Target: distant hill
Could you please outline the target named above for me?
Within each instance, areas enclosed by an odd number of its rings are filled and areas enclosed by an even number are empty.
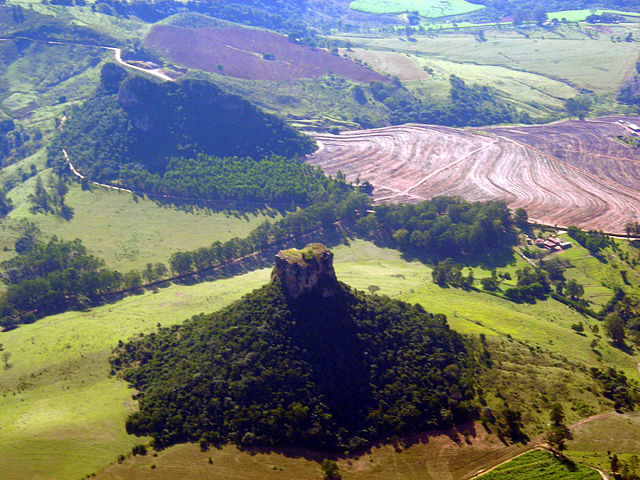
[[[129,76],[125,70],[113,63],[103,66],[100,85],[94,95],[70,113],[63,129],[49,147],[47,160],[61,172],[69,172],[63,149],[67,152],[76,169],[91,180],[117,182],[135,189],[213,199],[225,196],[237,200],[286,201],[305,202],[309,193],[328,190],[332,182],[319,171],[299,162],[296,158],[312,152],[317,148],[313,139],[301,134],[277,117],[263,112],[241,97],[226,93],[211,83],[199,80],[160,83],[138,76]],[[198,189],[193,188],[193,173],[199,170]],[[267,169],[261,164],[268,161],[271,165]]]
[[[242,445],[292,445],[343,451],[362,448],[374,440],[406,432],[445,427],[467,420],[473,410],[471,400],[474,395],[468,368],[468,355],[460,335],[450,330],[444,317],[427,313],[422,308],[387,298],[362,294],[337,281],[332,266],[332,253],[320,244],[310,244],[304,249],[279,252],[271,282],[218,313],[197,316],[180,326],[165,329],[122,346],[111,362],[140,393],[140,410],[126,421],[129,433],[153,436],[157,447],[190,440],[213,443],[230,441]]]
[[[297,44],[285,36],[255,29],[239,28],[182,28],[166,25],[155,25],[145,40],[145,46],[159,50],[172,61],[193,68],[248,79],[282,81],[295,79],[320,77],[330,72],[360,82],[387,81],[387,78],[351,60],[332,54],[328,51]]]

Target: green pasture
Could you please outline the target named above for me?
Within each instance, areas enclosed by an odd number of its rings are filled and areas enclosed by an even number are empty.
[[[101,66],[104,61],[113,57],[113,53],[98,48],[69,45],[50,45],[43,42],[33,42],[13,61],[0,66],[0,76],[7,86],[6,90],[0,94],[1,105],[14,116],[30,123],[40,124],[50,121],[44,129],[48,130],[52,128],[53,119],[62,115],[64,111],[77,101],[89,95],[97,86]]]
[[[269,277],[269,270],[259,270],[232,279],[186,287],[174,285],[154,293],[147,293],[85,312],[71,312],[49,317],[9,332],[0,333],[0,341],[11,355],[10,368],[2,370],[0,388],[0,467],[3,479],[16,480],[41,478],[58,479],[81,478],[112,462],[118,454],[125,453],[135,444],[145,440],[128,436],[124,430],[124,420],[135,404],[131,397],[132,393],[122,381],[109,377],[108,356],[117,343],[139,333],[148,333],[156,329],[157,322],[168,325],[180,322],[194,314],[216,310],[266,282]]]
[[[139,440],[124,433],[124,420],[135,404],[125,383],[109,376],[108,356],[114,346],[134,335],[152,332],[158,323],[171,326],[197,313],[215,311],[268,281],[271,269],[262,269],[232,278],[188,286],[174,285],[82,312],[70,312],[45,318],[11,331],[0,333],[0,342],[11,355],[10,368],[2,370],[0,396],[0,469],[7,480],[23,478],[80,478],[112,462],[118,454],[127,452]],[[493,357],[500,362],[501,381],[513,384],[500,386],[508,398],[519,393],[513,378],[533,383],[522,398],[528,403],[526,418],[546,422],[544,409],[536,412],[537,393],[543,386],[547,396],[566,402],[569,418],[576,419],[585,414],[609,408],[586,389],[587,375],[577,368],[576,361],[588,365],[601,365],[596,355],[588,348],[593,335],[579,336],[569,328],[574,321],[590,322],[553,300],[533,305],[516,305],[488,294],[441,288],[431,282],[431,269],[419,262],[406,260],[395,250],[378,248],[369,242],[355,240],[334,248],[336,273],[339,279],[357,289],[366,291],[375,284],[379,293],[421,304],[429,311],[447,313],[451,327],[465,333],[486,333]],[[603,364],[615,365],[631,375],[635,370],[634,359],[607,345],[605,339],[599,339]],[[490,273],[474,267],[476,279]],[[492,391],[486,392],[490,405],[496,402]],[[517,264],[502,270],[515,271]]]
[[[618,454],[640,455],[640,438],[638,434],[640,427],[640,412],[620,414],[612,413],[591,422],[577,426],[572,430],[573,439],[567,442],[567,446],[571,454],[579,452],[606,453],[610,452]]]
[[[569,22],[580,22],[585,20],[589,16],[594,14],[597,15],[602,15],[603,13],[607,13],[630,17],[640,17],[640,13],[636,12],[630,12],[613,10],[593,9],[583,9],[579,10],[570,10],[551,12],[547,14],[549,20],[565,20]]]
[[[478,41],[474,35],[456,32],[431,36],[415,36],[415,43],[398,38],[345,36],[337,38],[350,42],[355,47],[371,50],[392,51],[424,57],[428,59],[460,64],[462,69],[467,65],[502,67],[517,72],[526,72],[546,77],[569,87],[589,89],[597,93],[615,93],[629,73],[633,71],[637,57],[640,53],[640,45],[636,42],[613,42],[610,37],[625,36],[630,32],[638,36],[639,28],[635,26],[610,27],[613,33],[588,36],[584,31],[567,28],[559,29],[556,33],[536,30],[522,34],[512,30],[500,30],[490,29],[485,31],[486,41]],[[563,98],[545,87],[541,87],[542,93]],[[462,78],[466,79],[466,72],[462,71]],[[517,97],[515,90],[512,96]]]
[[[270,211],[241,214],[233,212],[215,211],[205,208],[162,205],[150,199],[135,197],[131,194],[95,187],[88,191],[83,191],[78,183],[72,183],[64,201],[74,209],[74,215],[70,222],[51,214],[30,214],[27,198],[35,189],[35,176],[12,190],[10,195],[16,206],[4,223],[9,230],[5,240],[8,245],[0,245],[10,247],[17,234],[11,232],[11,226],[23,218],[35,223],[45,235],[55,234],[64,239],[80,238],[91,253],[103,259],[109,267],[121,271],[143,268],[148,262],[160,262],[167,263],[171,253],[180,250],[190,250],[209,245],[217,240],[224,242],[233,237],[245,237],[265,219],[274,220],[277,215]],[[11,256],[10,252],[0,252],[0,258]],[[47,171],[43,175],[46,188]]]
[[[573,464],[569,462],[563,461],[547,451],[541,450],[534,450],[519,456],[510,461],[479,477],[481,480],[600,480],[602,476],[595,470],[582,464]]]
[[[316,79],[304,79],[284,82],[261,81],[237,79],[223,75],[207,74],[212,81],[229,91],[240,95],[267,111],[285,117],[288,122],[301,130],[324,131],[336,126],[346,129],[358,128],[358,124],[353,122],[356,117],[371,119],[377,125],[382,125],[381,120],[390,112],[385,106],[368,98],[368,102],[362,105],[355,100],[352,88],[358,84],[332,74]]]
[[[381,14],[390,14],[408,12],[417,12],[421,16],[429,18],[435,18],[447,16],[464,14],[479,10],[485,7],[480,5],[472,4],[464,0],[355,0],[350,3],[351,9],[372,13]]]

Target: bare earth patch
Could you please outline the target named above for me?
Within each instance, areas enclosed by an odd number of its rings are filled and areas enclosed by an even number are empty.
[[[242,28],[184,28],[157,24],[151,31],[144,41],[145,45],[163,51],[171,61],[189,67],[246,79],[283,81],[304,78],[322,77],[330,72],[358,82],[386,81],[387,78],[352,61],[333,54],[325,50],[298,45],[288,40],[285,36],[258,30]]]
[[[626,146],[615,139],[616,135],[630,135],[630,131],[614,118],[610,117],[585,122],[567,121],[545,126],[517,127],[498,127],[474,130],[412,124],[344,133],[340,135],[315,134],[320,149],[306,160],[313,165],[318,165],[330,175],[342,170],[349,180],[367,180],[375,187],[374,196],[378,202],[414,202],[440,195],[459,196],[471,201],[500,199],[505,201],[513,208],[525,207],[530,217],[544,223],[559,226],[576,225],[584,229],[594,228],[613,233],[624,233],[625,222],[640,219],[640,150]],[[639,119],[627,118],[634,123],[640,123]]]

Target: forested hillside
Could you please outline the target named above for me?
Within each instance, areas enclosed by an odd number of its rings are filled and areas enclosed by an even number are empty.
[[[108,63],[102,70],[101,83],[95,95],[71,113],[62,131],[48,149],[49,163],[59,171],[68,173],[67,161],[61,151],[66,150],[75,167],[89,179],[111,182],[116,181],[135,188],[147,188],[152,191],[193,196],[200,198],[308,202],[312,193],[329,189],[332,182],[320,172],[300,163],[296,157],[312,152],[316,147],[312,139],[299,133],[275,116],[264,113],[243,98],[225,93],[211,83],[195,80],[159,84],[147,79],[128,75],[122,68]],[[275,175],[266,167],[274,167],[281,174]]]
[[[283,446],[290,445],[335,450],[357,450],[377,439],[403,433],[450,426],[468,419],[473,412],[472,399],[474,395],[468,368],[468,356],[461,337],[449,328],[443,315],[430,315],[421,308],[384,297],[369,296],[352,290],[344,284],[324,282],[323,292],[311,290],[293,299],[277,276],[274,281],[220,312],[195,317],[181,326],[165,329],[119,347],[112,363],[140,392],[140,410],[127,420],[127,430],[138,435],[151,435],[159,448],[183,441],[199,441],[203,444],[232,442],[243,445]],[[309,260],[303,252],[302,269]]]

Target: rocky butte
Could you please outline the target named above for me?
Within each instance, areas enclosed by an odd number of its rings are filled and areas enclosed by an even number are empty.
[[[275,258],[275,265],[272,275],[272,281],[280,281],[288,298],[296,299],[307,293],[319,294],[323,297],[333,296],[339,288],[333,266],[333,254],[325,245],[318,243],[307,244],[303,249],[290,249],[280,251]]]

